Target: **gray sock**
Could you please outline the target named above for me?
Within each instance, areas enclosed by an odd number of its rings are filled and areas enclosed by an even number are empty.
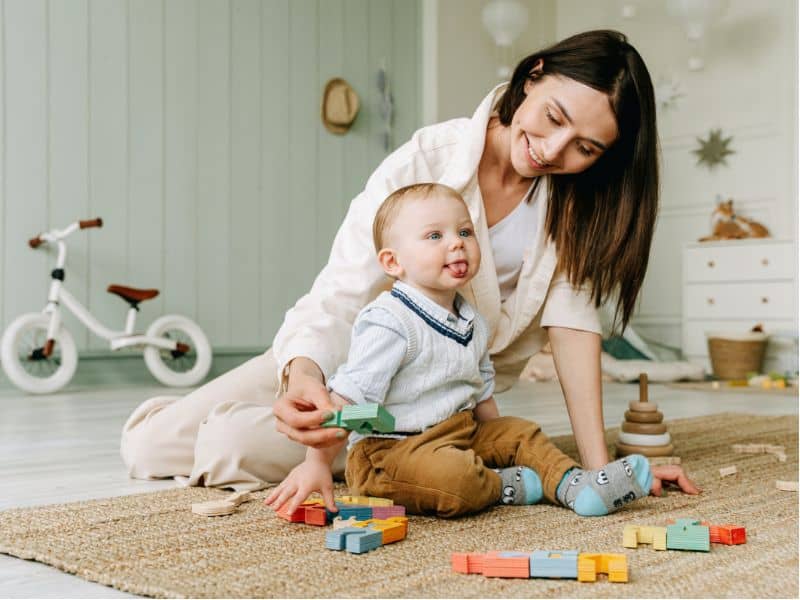
[[[520,466],[516,466],[502,469],[492,469],[501,476],[502,482],[501,495],[499,502],[503,504],[528,505],[537,503],[542,499],[543,493],[541,481],[537,473],[528,467]]]
[[[576,468],[567,472],[557,488],[556,497],[560,502],[582,516],[599,516],[608,514],[617,510],[627,503],[649,494],[652,481],[649,463],[645,457],[640,455],[631,455],[611,463],[600,469],[590,471]]]

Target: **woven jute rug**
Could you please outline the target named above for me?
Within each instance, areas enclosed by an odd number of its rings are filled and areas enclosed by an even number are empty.
[[[581,518],[566,509],[549,505],[492,508],[476,516],[451,520],[412,516],[407,539],[360,556],[323,549],[325,529],[282,521],[258,501],[248,502],[233,516],[210,518],[191,514],[190,503],[224,496],[225,492],[200,488],[167,490],[158,493],[0,512],[0,552],[45,563],[77,576],[130,592],[157,597],[737,597],[798,597],[798,495],[774,489],[775,480],[798,480],[797,417],[761,417],[725,414],[668,423],[688,473],[705,491],[695,498],[671,490],[666,497],[643,499],[606,518]],[[537,549],[624,553],[628,556],[630,583],[583,583],[572,580],[497,579],[451,572],[450,552]],[[709,553],[652,550],[648,545],[635,550],[622,548],[622,531],[625,524],[659,525],[678,517],[697,517],[713,522],[745,525],[748,544],[737,546],[713,545]],[[785,445],[789,460],[781,464],[774,456],[733,454],[732,443],[768,443]],[[553,439],[566,453],[577,454],[571,436]],[[720,479],[718,468],[735,464],[739,474]]]

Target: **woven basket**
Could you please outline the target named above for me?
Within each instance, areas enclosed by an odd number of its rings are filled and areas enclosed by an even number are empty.
[[[763,334],[751,334],[727,337],[723,334],[714,334],[708,333],[708,347],[713,373],[717,378],[725,380],[738,379],[745,379],[747,374],[751,372],[760,373],[767,345],[767,336]]]

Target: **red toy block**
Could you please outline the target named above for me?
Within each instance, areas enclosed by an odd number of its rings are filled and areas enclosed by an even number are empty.
[[[451,562],[453,570],[456,572],[467,574],[483,574],[484,553],[451,553]]]
[[[324,505],[314,505],[305,507],[305,515],[304,522],[309,525],[324,526],[327,524],[327,513]]]
[[[483,575],[489,577],[524,578],[530,578],[530,554],[518,552],[490,552],[484,556],[483,567]]]
[[[288,507],[288,503],[286,503],[276,510],[276,514],[281,518],[290,522],[306,522],[306,517],[307,509],[311,508],[312,509],[322,506],[324,516],[324,507],[318,503],[320,502],[312,501],[310,502],[305,502],[300,504],[292,515],[289,515],[287,511]],[[325,524],[323,520],[323,525]]]
[[[728,524],[724,525],[711,525],[706,522],[701,522],[701,525],[709,526],[710,538],[711,543],[715,543],[729,545],[736,545],[746,543],[746,532],[745,527],[741,526]]]
[[[305,507],[301,505],[290,515],[288,512],[288,505],[284,504],[278,509],[276,511],[277,516],[281,518],[290,522],[301,522],[301,523],[305,521]]]

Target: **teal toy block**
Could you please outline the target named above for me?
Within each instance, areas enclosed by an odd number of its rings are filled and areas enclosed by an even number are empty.
[[[365,530],[364,528],[354,527],[346,527],[344,528],[327,531],[325,537],[325,547],[328,549],[342,551],[340,550],[345,550],[347,535],[361,535]]]
[[[360,536],[352,534],[346,536],[346,548],[347,552],[357,554],[364,553],[382,546],[382,532],[369,527],[365,528],[361,528],[362,532]]]
[[[338,551],[345,550],[350,553],[358,554],[367,552],[376,548],[382,545],[382,532],[369,527],[365,528],[361,527],[348,527],[326,532],[325,541],[325,548]]]
[[[535,551],[531,554],[530,561],[530,576],[537,578],[562,578],[577,579],[578,575],[578,552],[575,550],[567,550],[565,551]]]
[[[339,509],[338,513],[333,516],[339,516],[343,519],[346,520],[352,516],[358,521],[368,520],[373,518],[373,508],[369,506],[356,505],[341,503],[336,504]]]
[[[374,432],[389,433],[394,431],[395,423],[394,418],[382,405],[371,403],[370,404],[346,406],[335,414],[332,418],[322,424],[323,427],[339,427],[357,432],[363,435],[369,434]]]
[[[675,524],[667,525],[667,549],[710,552],[710,530],[708,526],[700,525],[700,521],[695,519],[678,519]]]

